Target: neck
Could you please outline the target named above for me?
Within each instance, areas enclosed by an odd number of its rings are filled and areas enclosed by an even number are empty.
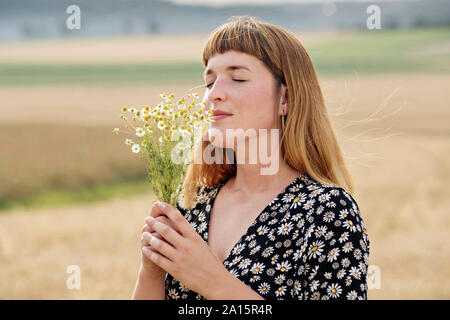
[[[255,193],[273,192],[273,190],[280,190],[302,173],[290,167],[282,157],[279,143],[271,144],[269,140],[267,150],[269,150],[267,156],[270,160],[266,159],[261,162],[261,158],[266,158],[260,154],[252,159],[253,163],[249,163],[249,152],[252,152],[252,147],[246,148],[241,146],[241,148],[234,148],[236,155],[236,168],[237,166],[236,176],[231,178],[227,184],[227,189],[232,192],[239,192],[245,199]],[[245,150],[245,157],[238,153],[241,150]],[[256,164],[254,160],[256,157]]]

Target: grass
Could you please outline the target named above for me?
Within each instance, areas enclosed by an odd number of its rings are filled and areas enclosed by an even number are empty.
[[[130,64],[100,64],[96,65],[88,64],[24,64],[20,63],[12,64],[0,64],[0,85],[39,85],[46,84],[50,85],[88,83],[112,83],[116,84],[133,82],[137,83],[141,82],[148,83],[173,82],[181,82],[193,80],[202,81],[201,71],[203,66],[197,62],[183,62],[179,63],[152,63]]]
[[[450,28],[436,29],[425,29],[399,30],[395,31],[389,30],[366,31],[310,47],[309,52],[313,62],[320,74],[340,74],[357,72],[366,74],[379,73],[403,73],[432,72],[450,72],[450,54],[428,56],[414,53],[413,50],[435,43],[450,41]]]
[[[58,126],[50,125],[0,125],[0,143],[6,152],[0,159],[0,211],[19,205],[30,207],[56,203],[61,204],[113,196],[121,181],[128,188],[141,188],[135,181],[144,171],[141,163],[124,148],[123,140],[111,134],[113,124],[110,120],[110,127],[98,128],[88,128],[83,126],[62,124]],[[8,113],[16,113],[19,119],[49,119],[70,116],[71,120],[77,118],[83,120],[83,112],[98,123],[104,119],[115,119],[122,104],[146,102],[158,96],[152,92],[159,86],[174,87],[183,83],[202,83],[201,75],[202,65],[198,62],[183,61],[181,57],[179,62],[145,62],[135,59],[133,63],[106,63],[102,64],[82,63],[6,63],[3,59],[0,65],[0,85],[6,90],[16,89],[25,84],[26,94],[16,90],[5,99],[10,100]],[[445,29],[381,30],[344,34],[340,37],[313,43],[307,49],[320,75],[371,74],[386,74],[433,72],[444,72],[449,70],[450,54],[417,54],[415,50],[431,44],[444,43],[450,41],[450,28]],[[121,84],[137,87],[138,82],[142,84],[141,90],[124,89]],[[99,90],[99,84],[111,85],[111,88]],[[83,88],[78,90],[70,85],[80,84]],[[87,90],[89,84],[98,89]],[[78,192],[85,187],[90,192]]]
[[[323,75],[338,75],[352,73],[390,73],[445,72],[450,71],[450,54],[425,55],[412,53],[411,50],[435,43],[450,41],[450,28],[423,28],[425,29],[364,31],[344,35],[334,40],[325,41],[314,44],[307,48],[318,72]],[[194,81],[201,83],[203,66],[199,61],[183,61],[178,62],[161,62],[107,63],[103,64],[81,63],[74,63],[70,64],[63,62],[55,64],[47,63],[0,63],[0,85],[38,85],[47,84],[51,85],[85,83],[152,83]]]
[[[155,97],[161,88],[156,85],[100,87],[96,81],[94,86],[63,86],[73,80],[61,73],[61,88],[51,75],[47,79],[49,86],[0,88],[3,104],[0,131],[0,197],[4,206],[13,209],[0,213],[0,277],[3,281],[0,287],[0,299],[130,299],[140,262],[139,238],[141,229],[154,197],[146,194],[150,185],[138,178],[142,173],[139,160],[126,149],[121,138],[110,134],[117,121],[117,111],[121,104],[142,104]],[[370,264],[381,268],[381,289],[369,291],[369,299],[449,299],[449,291],[442,280],[449,279],[450,251],[446,241],[450,224],[448,191],[450,149],[448,144],[449,92],[443,89],[449,82],[449,76],[441,73],[428,74],[422,73],[397,75],[392,71],[426,70],[425,64],[433,71],[439,71],[438,60],[448,65],[448,55],[415,56],[425,65],[402,61],[413,48],[448,39],[448,31],[416,30],[407,33],[376,31],[365,34],[374,41],[367,41],[362,37],[343,37],[336,41],[308,48],[321,73],[342,74],[362,70],[369,74],[384,70],[383,74],[371,76],[320,78],[330,111],[337,114],[347,111],[340,120],[348,119],[348,136],[340,140],[350,160],[350,169],[355,180],[357,192],[356,198],[368,230],[371,243]],[[82,273],[81,290],[69,290],[66,285],[69,265],[78,265]],[[122,198],[85,205],[49,208],[43,206],[72,204],[116,197]],[[115,83],[128,79],[117,72],[108,76],[97,77]],[[13,83],[33,84],[27,77],[27,69],[22,69],[23,75],[18,74]],[[381,106],[385,107],[369,121],[359,121],[379,110]],[[93,123],[98,127],[86,127],[87,122]],[[25,206],[33,210],[24,210],[16,206]],[[389,137],[389,133],[402,135]]]
[[[450,222],[448,214],[449,202],[448,191],[450,149],[448,142],[449,92],[441,89],[449,82],[450,76],[441,74],[417,74],[413,75],[379,75],[363,77],[334,77],[321,79],[327,101],[332,102],[330,111],[343,111],[341,107],[348,107],[348,114],[343,116],[353,124],[345,131],[346,137],[338,140],[343,145],[356,185],[356,198],[371,241],[369,264],[378,266],[381,271],[381,289],[369,289],[369,299],[446,299],[450,297],[443,280],[450,278],[450,252],[447,243]],[[51,208],[13,209],[0,215],[0,279],[4,279],[0,288],[0,299],[130,299],[135,284],[140,262],[140,237],[144,219],[149,213],[154,196],[143,189],[144,194],[90,204]],[[0,144],[3,152],[0,161],[8,160],[12,172],[7,179],[1,177],[0,182],[10,182],[23,171],[30,181],[39,171],[48,174],[71,172],[58,183],[78,183],[76,176],[94,177],[85,197],[96,194],[94,184],[111,177],[108,173],[136,168],[135,160],[123,146],[123,140],[111,134],[112,125],[107,129],[29,124],[25,126],[16,125],[0,126]],[[70,118],[80,107],[81,99],[90,99],[85,89],[68,93],[66,88],[46,89],[26,88],[30,101],[38,100],[35,90],[44,90],[43,95],[58,100],[52,108],[42,110],[49,117],[55,117],[55,111],[67,106],[64,99],[67,95],[76,100]],[[139,90],[117,86],[115,95],[97,88],[96,93],[103,101],[108,96],[116,102],[107,101],[109,108],[91,109],[100,117],[109,112],[116,114],[115,105],[121,97],[138,99]],[[67,266],[78,265],[81,271],[81,290],[69,290],[66,285],[68,277]],[[379,109],[394,88],[402,87],[370,121],[360,121]],[[116,195],[135,194],[131,183],[129,193],[118,186]],[[113,159],[124,164],[121,170],[108,166]],[[12,96],[4,95],[9,102],[24,91],[19,91]],[[408,107],[394,113],[406,101]],[[100,191],[101,194],[116,192],[112,186],[109,191]],[[391,132],[368,130],[391,128]],[[402,133],[391,138],[388,133]],[[80,154],[74,158],[72,151]]]
[[[0,128],[0,144],[5,152],[0,159],[0,210],[21,204],[28,207],[57,203],[62,205],[65,201],[72,203],[77,200],[84,201],[90,201],[96,198],[102,199],[128,190],[142,190],[142,183],[137,183],[145,177],[145,167],[141,160],[133,154],[123,142],[124,138],[112,134],[112,129],[107,127],[103,128],[63,124],[14,124],[8,125],[2,124]],[[119,186],[124,183],[123,189]]]
[[[89,203],[106,200],[113,198],[119,198],[148,192],[152,192],[149,182],[141,178],[136,180],[128,180],[111,183],[104,183],[91,186],[87,186],[77,190],[51,190],[32,194],[14,199],[10,199],[0,200],[0,212],[17,208],[33,208],[50,207],[83,203]]]

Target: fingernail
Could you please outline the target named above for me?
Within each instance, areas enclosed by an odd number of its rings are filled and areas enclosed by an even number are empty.
[[[159,205],[161,209],[165,209],[167,206],[165,203],[161,202],[159,202],[158,205]]]
[[[152,221],[152,218],[150,217],[146,217],[145,220],[148,224],[149,223]]]
[[[147,237],[151,234],[148,232],[144,232],[143,235],[145,237]]]

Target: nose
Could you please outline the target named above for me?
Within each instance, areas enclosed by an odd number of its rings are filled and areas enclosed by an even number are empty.
[[[207,100],[211,102],[216,103],[220,101],[224,101],[226,98],[226,92],[225,83],[221,79],[217,78],[207,91],[206,93],[207,97]]]

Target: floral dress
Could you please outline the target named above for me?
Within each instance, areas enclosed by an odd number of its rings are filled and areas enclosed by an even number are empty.
[[[345,189],[320,183],[305,173],[296,178],[268,204],[234,246],[223,262],[226,269],[236,277],[267,300],[324,300],[335,299],[362,300],[367,299],[367,273],[370,244],[367,230],[355,201]],[[216,186],[200,188],[197,197],[198,205],[187,211],[180,207],[182,195],[177,203],[177,207],[194,229],[207,241],[210,213],[216,196],[228,179]],[[165,290],[166,300],[207,300],[202,295],[191,290],[167,273],[165,281]]]

